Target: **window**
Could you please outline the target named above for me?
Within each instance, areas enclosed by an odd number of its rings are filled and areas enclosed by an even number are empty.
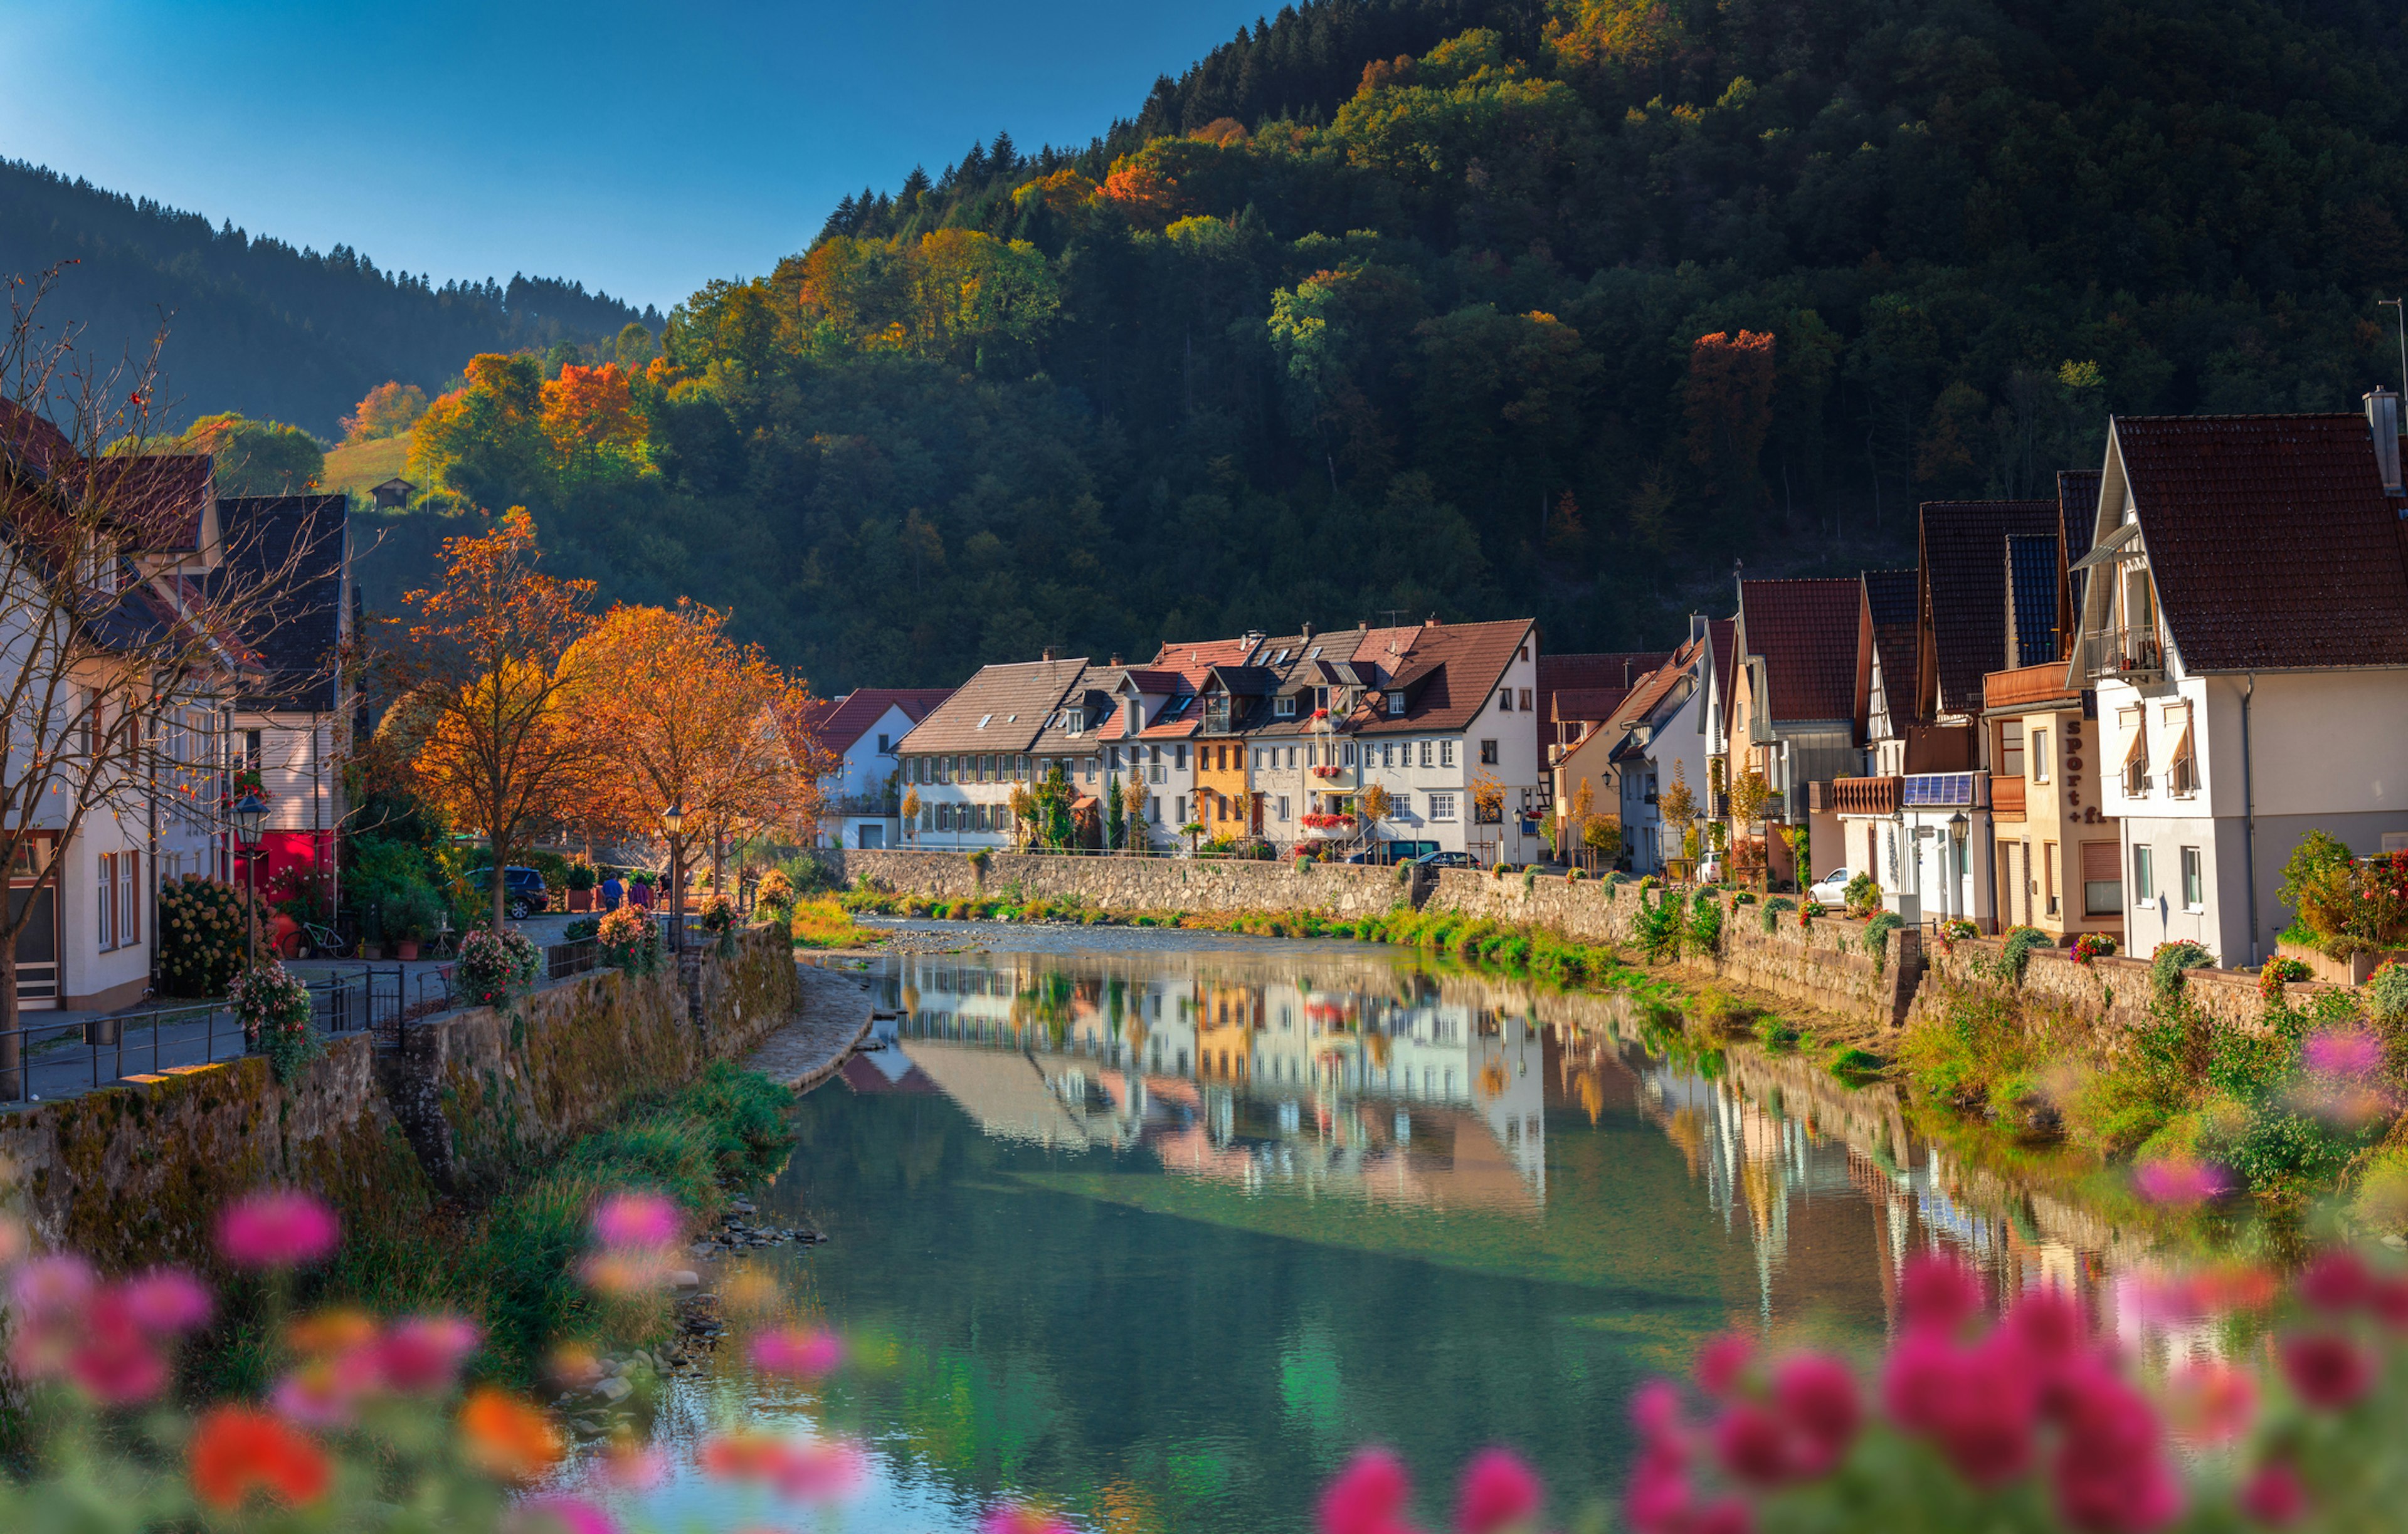
[[[892,737],[885,733],[880,733],[877,738],[877,752],[881,755],[893,755],[893,746]]]
[[[2200,848],[2186,846],[2180,849],[2182,888],[2186,910],[2200,911],[2204,909],[2204,890],[2202,859]]]
[[[2101,841],[2085,843],[2080,845],[2081,868],[2085,888],[2085,914],[2088,916],[2121,916],[2123,905],[2117,843]]]
[[[1379,748],[1379,765],[1384,768],[1394,767],[1396,747],[1393,743],[1383,743]]]
[[[1287,718],[1295,717],[1297,700],[1294,694],[1284,694],[1274,699],[1274,714],[1276,717]]]
[[[1342,749],[1343,765],[1350,767],[1355,765],[1356,748],[1353,743],[1347,743]]]
[[[2053,917],[2061,914],[2057,888],[2058,843],[2043,843],[2042,863],[2041,884],[2045,914]],[[2035,743],[2036,749],[2040,732],[2036,732]]]
[[[1084,770],[1084,776],[1087,783],[1092,785],[1096,782],[1098,769],[1098,759],[1093,755],[1082,759]]]
[[[2153,848],[2137,845],[2132,848],[2133,900],[2136,904],[2149,903],[2154,900]]]
[[[1024,781],[1027,779],[1029,771],[1029,759],[1025,756],[1019,756],[1015,759],[1015,778]]]
[[[1456,795],[1450,792],[1439,792],[1428,794],[1428,818],[1433,821],[1453,821],[1456,817]]]
[[[121,945],[137,944],[141,941],[139,860],[141,855],[134,850],[119,855],[119,911],[118,934]]]
[[[1523,712],[1527,713],[1533,711],[1533,703],[1532,691],[1529,688],[1519,689],[1520,708]]]
[[[103,854],[98,858],[96,927],[97,947],[104,952],[118,947],[116,936],[116,874],[117,854]]]
[[[1297,766],[1297,748],[1291,746],[1285,748],[1284,761],[1283,765],[1287,768],[1292,769]]]
[[[2025,773],[2024,726],[2018,719],[2001,722],[2000,729],[1998,771],[2002,775],[2020,778]]]
[[[1327,710],[1330,703],[1330,689],[1326,686],[1316,686],[1313,689],[1316,710]]]
[[[1174,822],[1182,825],[1187,822],[1186,806],[1186,800],[1184,795],[1174,796]]]
[[[1512,711],[1513,707],[1513,689],[1508,688],[1500,689],[1498,696],[1498,707],[1500,711]]]
[[[1277,818],[1283,823],[1291,819],[1290,799],[1286,796],[1279,796],[1277,800]]]
[[[1405,695],[1400,691],[1391,691],[1387,696],[1387,712],[1392,717],[1397,717],[1404,714],[1406,706]]]
[[[1449,738],[1440,742],[1440,766],[1450,768],[1455,766],[1455,742]]]
[[[1434,741],[1425,740],[1419,743],[1419,765],[1424,768],[1428,768],[1434,765]]]
[[[1187,748],[1184,744],[1180,744],[1174,746],[1175,758],[1174,764],[1177,770],[1184,771],[1187,765]]]
[[[2050,782],[2053,766],[2050,755],[2050,731],[2043,728],[2030,731],[2029,751],[2030,776],[2035,783],[2043,784]]]
[[[2198,792],[2199,780],[2189,704],[2185,703],[2178,706],[2169,705],[2165,711],[2166,723],[2175,733],[2175,742],[2170,758],[2169,783],[2171,793],[2186,798]]]
[[[1148,796],[1147,803],[1146,819],[1159,824],[1161,820],[1160,796]]]
[[[1484,739],[1480,742],[1480,761],[1484,765],[1496,765],[1498,760],[1498,742],[1493,739]]]
[[[2143,797],[2149,793],[2151,787],[2145,722],[2142,708],[2135,707],[2119,710],[2119,723],[2128,732],[2128,742],[2122,767],[2124,788],[2128,797]]]

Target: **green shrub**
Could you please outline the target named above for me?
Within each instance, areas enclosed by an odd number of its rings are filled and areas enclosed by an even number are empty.
[[[1722,938],[1724,915],[1718,897],[1712,890],[1700,890],[1693,897],[1685,938],[1688,950],[1694,955],[1712,956],[1719,952]]]
[[[1769,1050],[1786,1051],[1795,1047],[1800,1033],[1795,1025],[1773,1015],[1766,1014],[1756,1017],[1751,1030],[1758,1043]]]
[[[1918,1098],[1974,1109],[1991,1101],[2013,1101],[2000,1089],[2003,1084],[2028,1077],[2034,1062],[2020,1012],[2010,998],[1969,990],[1950,996],[1944,1005],[1909,1027],[1899,1039],[1897,1057]]]
[[[1844,887],[1842,894],[1843,903],[1852,914],[1870,910],[1879,905],[1883,899],[1883,892],[1880,886],[1868,872],[1859,872]]]
[[[2035,949],[2054,946],[2054,941],[2047,932],[2035,928],[2026,926],[2014,929],[2007,935],[2003,943],[1999,963],[2002,975],[2012,983],[2019,985],[2025,973],[2030,953]]]
[[[2373,1015],[2379,1019],[2393,1021],[2408,1018],[2408,963],[2396,959],[2386,960],[2374,972],[2368,984],[2369,999]]]
[[[2213,962],[2213,955],[2200,945],[2186,940],[2159,944],[2151,958],[2150,975],[2154,991],[2161,999],[2179,991],[2183,984],[2182,971],[2206,966]]]
[[[1648,902],[1642,891],[1638,914],[1634,921],[1634,934],[1645,957],[1651,961],[1659,961],[1676,952],[1684,932],[1683,910],[1678,903],[1668,899]]]
[[[248,956],[245,892],[234,885],[188,875],[162,885],[159,892],[160,991],[166,996],[213,997],[224,994]]]
[[[1876,913],[1867,923],[1860,939],[1865,951],[1872,958],[1876,974],[1882,973],[1885,968],[1887,935],[1904,926],[1903,919],[1898,913],[1885,910]]]
[[[1777,931],[1780,917],[1783,914],[1795,911],[1797,906],[1794,901],[1786,897],[1772,897],[1764,902],[1761,917],[1763,930],[1769,935]]]

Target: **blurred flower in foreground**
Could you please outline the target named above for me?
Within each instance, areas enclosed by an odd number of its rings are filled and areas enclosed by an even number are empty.
[[[2168,1381],[2167,1402],[2172,1427],[2186,1437],[2208,1443],[2228,1442],[2244,1433],[2257,1414],[2258,1394],[2255,1379],[2245,1371],[2217,1363],[2192,1364],[2174,1371]]]
[[[605,1511],[583,1499],[564,1494],[532,1498],[516,1510],[508,1526],[512,1534],[617,1534],[617,1526]]]
[[[1373,1446],[1360,1451],[1325,1489],[1316,1509],[1319,1534],[1412,1534],[1404,1513],[1412,1491],[1407,1471],[1392,1452]],[[1540,1480],[1518,1456],[1499,1447],[1480,1452],[1467,1466],[1458,1485],[1455,1528],[1457,1534],[1504,1534],[1508,1530],[1533,1528],[1545,1496]]]
[[[662,1287],[673,1269],[684,1217],[673,1202],[653,1193],[618,1193],[602,1200],[590,1222],[598,1251],[587,1258],[580,1271],[587,1284],[602,1293],[627,1298]]]
[[[843,1342],[831,1332],[802,1328],[789,1328],[764,1333],[753,1339],[749,1353],[753,1366],[765,1372],[796,1378],[814,1379],[831,1372],[843,1361]]]
[[[868,1457],[858,1445],[847,1441],[790,1438],[755,1429],[738,1429],[708,1439],[697,1451],[697,1462],[704,1472],[717,1479],[761,1482],[791,1500],[819,1503],[841,1501],[856,1495],[867,1480]]]
[[[331,1476],[328,1460],[314,1440],[269,1414],[244,1406],[217,1406],[202,1417],[188,1446],[187,1458],[193,1488],[203,1502],[224,1513],[237,1510],[256,1492],[292,1508],[305,1507],[324,1495]]]
[[[670,1468],[666,1453],[627,1432],[611,1441],[594,1465],[597,1480],[608,1488],[624,1491],[643,1491],[656,1488],[666,1481]]]
[[[2187,1158],[2170,1158],[2140,1162],[2134,1169],[2134,1186],[2141,1196],[2151,1202],[2171,1207],[2189,1207],[2225,1196],[2234,1190],[2235,1183],[2222,1167]]]
[[[471,1392],[460,1410],[458,1427],[462,1448],[469,1461],[498,1479],[514,1482],[532,1481],[557,1462],[564,1451],[561,1436],[544,1413],[531,1404],[496,1388],[486,1385]]]
[[[993,1510],[979,1525],[979,1534],[1076,1534],[1075,1530],[1066,1522],[1033,1508],[1021,1505],[1009,1505]]]
[[[103,1285],[81,1259],[67,1256],[35,1258],[19,1267],[8,1288],[14,1325],[7,1357],[18,1373],[27,1381],[66,1380],[102,1406],[122,1407],[152,1399],[165,1390],[170,1374],[165,1345],[206,1322],[213,1308],[208,1290],[187,1273],[158,1269],[120,1284]]]
[[[251,1194],[222,1211],[217,1225],[217,1243],[222,1255],[235,1267],[261,1271],[283,1271],[319,1260],[333,1252],[339,1238],[339,1225],[334,1213],[315,1198],[294,1190],[275,1189]]]

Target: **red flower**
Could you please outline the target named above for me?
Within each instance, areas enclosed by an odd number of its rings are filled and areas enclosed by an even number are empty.
[[[1456,1524],[1458,1534],[1488,1534],[1534,1517],[1542,1503],[1543,1490],[1537,1477],[1523,1461],[1505,1448],[1490,1448],[1476,1456],[1464,1473],[1458,1495]]]
[[[201,1420],[188,1448],[188,1470],[195,1492],[205,1503],[226,1513],[238,1508],[256,1491],[290,1507],[307,1506],[323,1496],[331,1475],[326,1457],[312,1439],[270,1414],[249,1407],[227,1405],[212,1409]]]
[[[2280,1347],[2281,1365],[2293,1388],[2307,1404],[2322,1410],[2342,1411],[2358,1402],[2372,1387],[2374,1370],[2371,1359],[2348,1339],[2334,1334],[2305,1334],[2285,1339]]]
[[[2258,1522],[2278,1527],[2295,1523],[2308,1512],[2307,1495],[2295,1471],[2286,1464],[2276,1460],[2259,1468],[2243,1487],[2238,1499],[2241,1510]]]
[[[1410,1483],[1401,1462],[1389,1451],[1376,1447],[1360,1450],[1343,1471],[1324,1491],[1318,1508],[1318,1527],[1322,1534],[1403,1534],[1401,1517],[1410,1491]]]

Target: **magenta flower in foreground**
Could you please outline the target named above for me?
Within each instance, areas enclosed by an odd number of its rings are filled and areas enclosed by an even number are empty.
[[[597,1240],[607,1248],[621,1249],[666,1245],[677,1240],[683,1223],[676,1204],[657,1195],[627,1193],[614,1195],[603,1200],[593,1216],[592,1227]]]
[[[581,1498],[559,1494],[535,1498],[525,1503],[509,1521],[513,1530],[555,1529],[562,1534],[618,1534],[618,1527],[606,1511]]]
[[[771,1475],[771,1482],[780,1495],[791,1500],[820,1503],[840,1502],[855,1495],[867,1479],[867,1456],[853,1443],[838,1442],[813,1442],[796,1444],[781,1456]]]
[[[145,1272],[126,1282],[121,1289],[130,1317],[138,1328],[154,1337],[177,1336],[207,1323],[214,1305],[209,1291],[189,1273],[168,1268]]]
[[[2135,1189],[2149,1201],[2172,1207],[2186,1207],[2214,1200],[2233,1190],[2232,1179],[2223,1169],[2210,1163],[2183,1159],[2163,1159],[2139,1163],[2134,1172]]]
[[[2289,1465],[2276,1460],[2258,1469],[2243,1487],[2238,1500],[2242,1511],[2259,1523],[2278,1527],[2295,1523],[2308,1512],[2308,1501],[2304,1486]]]
[[[754,1367],[766,1372],[801,1378],[816,1378],[834,1371],[843,1359],[843,1343],[832,1333],[804,1328],[783,1328],[757,1336],[751,1344],[750,1356]]]
[[[219,1249],[227,1261],[239,1268],[270,1271],[291,1269],[321,1259],[336,1249],[340,1229],[335,1214],[318,1200],[295,1190],[271,1190],[252,1194],[228,1207],[220,1216],[217,1232]]]
[[[1076,1534],[1070,1526],[1056,1518],[1027,1507],[1013,1505],[996,1508],[980,1524],[980,1534]]]
[[[2372,1030],[2356,1027],[2323,1028],[2309,1034],[2302,1043],[2302,1059],[2311,1070],[2324,1074],[2352,1076],[2364,1074],[2380,1067],[2383,1058],[2383,1043]]]
[[[2339,1412],[2357,1404],[2372,1387],[2375,1363],[2353,1341],[2336,1334],[2302,1334],[2283,1340],[2278,1350],[2285,1375],[2300,1399],[2313,1408]]]
[[[1459,1490],[1456,1519],[1458,1534],[1491,1534],[1535,1517],[1544,1498],[1539,1477],[1517,1456],[1506,1449],[1494,1447],[1482,1451],[1466,1469]]]
[[[1322,1534],[1393,1534],[1401,1527],[1401,1519],[1410,1492],[1410,1482],[1403,1465],[1392,1452],[1373,1446],[1357,1452],[1342,1472],[1326,1487],[1319,1501],[1317,1526]],[[982,1534],[997,1534],[997,1530],[982,1529]]]
[[[388,1388],[405,1394],[429,1394],[447,1390],[455,1383],[460,1366],[478,1344],[482,1335],[473,1324],[455,1316],[435,1315],[404,1318],[375,1344],[377,1369]]]
[[[24,1264],[13,1277],[9,1292],[12,1304],[22,1318],[47,1319],[79,1312],[89,1300],[96,1285],[92,1269],[81,1258],[69,1255],[41,1257]]]

